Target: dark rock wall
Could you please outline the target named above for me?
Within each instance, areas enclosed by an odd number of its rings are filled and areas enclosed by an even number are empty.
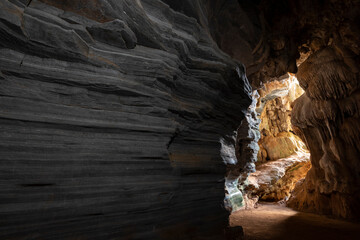
[[[242,66],[220,51],[210,36],[204,16],[199,3],[183,12],[158,0],[94,0],[88,1],[22,0],[0,0],[0,204],[0,239],[183,239],[218,238],[227,222],[227,215],[223,207],[225,166],[219,156],[220,147],[219,138],[233,132],[244,117],[244,112],[251,103],[249,88]]]
[[[274,80],[288,72],[296,73],[296,60],[299,54],[297,47],[300,40],[297,36],[297,22],[299,15],[291,14],[292,8],[296,1],[278,0],[254,0],[250,1],[242,0],[205,0],[208,19],[208,23],[211,27],[210,31],[220,48],[234,58],[244,63],[247,69],[247,75],[254,89],[261,87],[262,83]]]

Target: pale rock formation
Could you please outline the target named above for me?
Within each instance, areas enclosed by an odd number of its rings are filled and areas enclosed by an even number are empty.
[[[300,179],[304,178],[311,165],[309,161],[309,154],[303,142],[298,136],[294,134],[290,121],[291,117],[291,107],[296,98],[300,96],[303,92],[298,83],[295,77],[289,74],[286,78],[264,84],[264,87],[259,91],[261,97],[258,101],[256,111],[261,122],[259,127],[261,133],[261,137],[258,142],[260,149],[256,168],[256,172],[250,174],[246,182],[245,191],[249,199],[255,197],[263,201],[279,201],[288,198],[295,185]]]
[[[293,103],[303,92],[295,77],[290,75],[282,80],[265,83],[263,88],[259,91],[261,96],[258,102],[256,110],[261,121],[259,128],[261,133],[261,137],[258,143],[260,147],[260,150],[258,156],[258,163],[263,163],[287,157],[293,154],[297,151],[303,150],[305,147],[300,138],[294,134],[291,124],[291,112]]]
[[[310,154],[306,152],[298,152],[288,157],[283,158],[265,163],[260,165],[256,167],[256,172],[250,174],[248,181],[248,185],[246,190],[248,194],[258,196],[260,200],[267,201],[279,201],[290,197],[291,191],[295,188],[295,184],[299,181],[305,178],[306,174],[311,167],[309,159],[310,158]]]

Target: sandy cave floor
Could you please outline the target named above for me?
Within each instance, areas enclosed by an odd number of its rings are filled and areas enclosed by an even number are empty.
[[[309,213],[298,212],[284,206],[274,203],[261,203],[258,208],[250,210],[238,211],[230,215],[230,226],[242,226],[244,230],[246,240],[280,240],[284,239],[289,240],[326,240],[355,240],[360,239],[360,223],[355,223],[337,219],[332,219],[327,217]]]

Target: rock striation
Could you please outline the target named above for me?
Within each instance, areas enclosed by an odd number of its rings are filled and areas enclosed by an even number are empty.
[[[21,0],[0,0],[0,136],[1,159],[0,174],[0,239],[199,239],[219,239],[227,222],[227,213],[222,207],[226,167],[221,160],[219,139],[237,130],[251,102],[251,90],[242,65],[222,52],[213,41],[206,20],[206,8],[197,1],[187,1],[189,8],[180,10],[174,1],[146,0],[93,0],[89,1]]]

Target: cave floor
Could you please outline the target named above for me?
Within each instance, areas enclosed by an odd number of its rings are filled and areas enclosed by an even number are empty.
[[[246,240],[280,240],[284,239],[291,240],[311,240],[313,239],[320,240],[324,239],[329,240],[351,240],[360,239],[360,223],[355,223],[336,219],[332,219],[327,217],[309,213],[298,212],[284,206],[274,203],[261,203],[258,208],[250,210],[238,211],[230,215],[230,226],[242,226],[244,230]]]

